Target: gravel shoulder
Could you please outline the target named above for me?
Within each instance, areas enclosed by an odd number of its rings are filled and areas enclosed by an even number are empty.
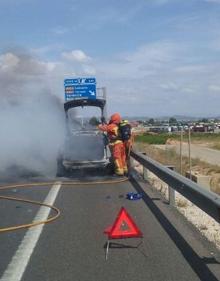
[[[180,194],[177,192],[175,192],[175,203],[178,211],[184,215],[188,221],[192,223],[210,242],[214,243],[216,247],[220,250],[220,225],[215,220],[200,209]],[[148,181],[155,189],[161,193],[164,198],[168,201],[168,185],[165,183],[152,173],[148,170]],[[143,166],[139,164],[136,160],[133,165],[138,173],[143,174]]]

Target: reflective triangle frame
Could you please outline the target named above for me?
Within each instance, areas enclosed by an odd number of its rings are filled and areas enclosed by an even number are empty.
[[[111,227],[105,230],[105,233],[108,234],[108,238],[110,239],[114,239],[133,238],[139,238],[143,237],[143,235],[139,228],[137,226],[132,218],[128,213],[124,207],[123,206],[120,210],[114,223]],[[127,225],[129,230],[124,229],[120,229],[126,224]]]
[[[110,241],[110,240],[115,239],[135,238],[143,238],[143,234],[137,226],[132,218],[129,214],[124,207],[122,207],[119,212],[117,216],[115,221],[112,226],[108,227],[104,230],[104,233],[108,235],[108,238],[106,250],[106,261],[107,259],[109,249]],[[128,229],[122,229],[123,225],[128,227]]]

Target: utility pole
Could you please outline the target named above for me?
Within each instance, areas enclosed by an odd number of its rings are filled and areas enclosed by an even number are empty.
[[[103,111],[103,115],[107,123],[107,94],[106,87],[103,87],[101,88],[103,92],[103,97],[105,101],[105,105]]]
[[[191,156],[191,131],[190,126],[189,124],[188,135],[188,145],[189,159],[189,168],[190,176],[190,180],[192,180],[192,171]]]
[[[182,169],[182,150],[183,136],[183,129],[181,126],[180,139],[180,172],[181,176],[183,172]]]

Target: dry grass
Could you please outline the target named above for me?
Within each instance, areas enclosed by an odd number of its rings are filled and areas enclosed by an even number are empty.
[[[220,150],[220,143],[219,142],[217,143],[211,144],[209,147],[213,149],[215,149]]]
[[[151,145],[147,144],[139,143],[135,143],[135,148],[140,151],[145,152],[148,156],[165,165],[169,165],[174,166],[176,171],[180,173],[180,156],[176,153],[174,149],[161,150]],[[197,158],[196,159],[192,159],[192,171],[204,175],[211,176],[211,182],[210,180],[211,190],[216,193],[220,195],[220,167],[216,165],[212,165],[201,160]],[[182,173],[184,176],[189,169],[189,164],[188,157],[183,157],[182,160]]]
[[[185,199],[179,199],[176,203],[177,206],[181,208],[186,208],[187,206],[187,200]]]
[[[207,225],[203,224],[202,223],[199,227],[199,229],[203,231],[208,230],[208,229]]]

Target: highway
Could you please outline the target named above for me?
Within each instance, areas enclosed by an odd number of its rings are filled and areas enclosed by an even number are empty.
[[[10,190],[0,191],[0,195],[23,197],[41,201],[48,200],[61,210],[61,216],[54,222],[41,226],[34,227],[27,230],[19,230],[11,232],[0,233],[0,281],[11,281],[75,281],[107,281],[114,280],[121,281],[125,280],[140,281],[148,280],[153,281],[178,281],[193,280],[213,281],[220,280],[220,253],[191,225],[175,210],[167,204],[161,196],[148,185],[140,180],[138,184],[132,180],[120,183],[106,184],[82,184],[63,186],[59,179],[55,179],[56,184],[48,187],[21,188]],[[105,249],[107,238],[103,233],[104,229],[113,223],[122,205],[125,207],[143,233],[144,239],[135,238],[112,241],[117,243],[111,245],[107,262],[105,258]],[[26,223],[32,221],[42,207],[16,202],[1,200],[0,208],[1,228],[10,225]],[[135,201],[126,200],[126,193],[133,192],[144,192],[143,199]]]

